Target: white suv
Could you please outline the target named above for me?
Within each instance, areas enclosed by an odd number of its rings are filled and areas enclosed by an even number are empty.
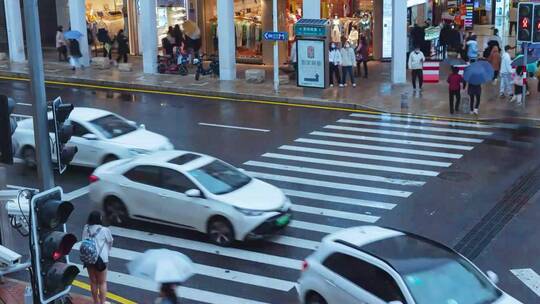
[[[384,304],[388,303],[427,304],[441,303],[448,304],[518,304],[519,302],[496,287],[497,277],[493,272],[488,271],[486,276],[470,261],[446,246],[419,236],[376,226],[363,226],[343,230],[324,238],[318,250],[306,259],[298,286],[300,302],[311,304]]]

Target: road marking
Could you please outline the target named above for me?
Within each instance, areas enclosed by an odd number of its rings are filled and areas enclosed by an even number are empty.
[[[308,240],[282,235],[277,235],[268,239],[268,241],[279,244],[294,247],[311,250],[316,250],[319,246],[320,242],[319,242]],[[293,205],[293,210],[295,210],[294,207]]]
[[[401,185],[406,186],[423,186],[426,182],[397,179],[388,178],[379,176],[359,174],[345,172],[326,170],[304,167],[285,165],[276,164],[264,162],[254,161],[247,161],[244,165],[260,167],[294,172],[305,173],[329,176],[362,180],[378,182]]]
[[[194,288],[181,286],[176,289],[177,296],[182,298],[204,303],[215,304],[231,303],[244,304],[270,304],[267,303],[241,298]],[[135,288],[152,292],[156,292],[160,289],[158,283],[126,274],[109,270],[107,273],[107,281],[111,283]],[[81,276],[88,277],[88,272],[81,266],[83,265],[73,264],[79,268]]]
[[[291,220],[291,221],[288,226],[289,227],[306,230],[319,232],[329,234],[342,230],[344,228],[313,223],[296,220]]]
[[[270,130],[265,129],[261,129],[244,127],[227,125],[215,124],[199,122],[198,124],[204,126],[217,127],[233,129],[246,130],[251,131],[266,132],[270,132]]]
[[[338,218],[357,221],[364,222],[372,223],[376,223],[381,217],[375,216],[362,214],[342,211],[336,211],[338,210],[320,208],[301,205],[297,204],[293,204],[292,209],[293,211],[323,216],[324,217],[328,216]]]
[[[315,158],[299,156],[281,154],[275,153],[266,153],[261,156],[265,157],[281,159],[299,161],[327,165],[341,166],[343,167],[354,168],[383,171],[392,172],[415,175],[426,176],[437,176],[439,173],[435,171],[423,170],[412,169],[396,167],[375,165],[355,162],[351,162],[331,160]]]
[[[463,156],[462,154],[446,153],[421,150],[388,147],[382,146],[377,146],[361,144],[357,144],[344,142],[322,140],[308,139],[304,138],[300,138],[295,140],[295,142],[298,142],[314,144],[330,146],[344,147],[349,148],[354,148],[372,150],[379,151],[400,153],[416,155],[429,156],[445,158],[459,159]]]
[[[309,134],[311,135],[331,137],[351,139],[366,141],[375,141],[380,142],[401,144],[408,145],[412,145],[430,147],[450,149],[465,150],[469,151],[473,150],[473,146],[446,144],[427,142],[407,140],[394,139],[379,137],[374,137],[355,135],[338,133],[313,131]]]
[[[328,125],[323,128],[328,129],[346,131],[360,132],[365,133],[371,133],[389,135],[420,138],[440,140],[453,141],[465,142],[474,143],[481,143],[484,141],[481,139],[472,138],[456,137],[450,136],[434,135],[418,133],[406,132],[392,131],[376,129],[369,129],[365,128],[349,127],[332,125]]]
[[[377,122],[362,120],[341,119],[337,121],[340,123],[357,124],[362,125],[375,126],[395,128],[399,128],[417,130],[428,131],[450,133],[465,134],[470,135],[474,135],[489,136],[493,134],[492,132],[479,131],[449,128],[431,127],[414,125],[404,124],[387,123],[383,122]]]
[[[112,293],[109,290],[107,293],[107,298],[112,300],[121,304],[137,304],[137,303]],[[89,284],[76,280],[74,281],[73,281],[72,285],[90,292],[91,291],[91,287]]]
[[[280,188],[288,196],[297,197],[329,202],[345,204],[356,206],[368,207],[389,210],[393,209],[396,205],[396,204],[381,202],[365,200],[358,199],[339,196],[328,195],[324,194],[294,190]]]
[[[262,287],[283,291],[288,291],[294,288],[294,282],[287,281],[268,277],[251,274],[227,269],[194,263],[195,272],[198,274],[225,280]],[[139,252],[113,247],[110,252],[110,257],[129,261],[133,260],[143,254]],[[76,250],[79,250],[80,246],[79,242],[72,247]]]
[[[6,185],[7,188],[18,190],[27,190],[38,191],[39,193],[39,189],[35,188],[22,186],[12,185]]]
[[[298,270],[301,268],[302,261],[290,258],[255,252],[241,249],[221,247],[213,244],[196,241],[157,234],[154,234],[141,231],[133,230],[117,227],[110,227],[112,234],[118,236],[132,239],[142,241],[165,245],[208,253],[218,255],[249,261],[275,266],[288,268]]]
[[[396,157],[384,156],[368,154],[332,150],[313,148],[295,146],[285,145],[278,148],[284,150],[296,151],[328,155],[347,157],[367,159],[372,160],[376,160],[401,163],[412,164],[441,167],[450,167],[453,163],[445,162],[431,161],[415,159]]]
[[[16,118],[25,119],[32,118],[32,116],[31,115],[15,114],[11,114],[12,117]]]
[[[281,175],[269,174],[260,172],[248,171],[250,175],[254,177],[263,179],[293,183],[326,188],[345,190],[352,191],[369,193],[392,196],[408,198],[412,193],[408,191],[393,190],[389,189],[372,187],[360,186],[350,184],[329,182],[311,179],[296,177]]]
[[[16,104],[18,105],[25,106],[32,106],[32,104],[28,103],[17,102]]]
[[[529,268],[525,268],[527,269],[511,269],[510,271],[521,281],[538,296],[540,297],[540,275],[539,275],[533,270]]]
[[[68,193],[64,193],[64,195],[63,199],[67,201],[71,201],[78,198],[88,194],[89,190],[89,186],[86,186]]]

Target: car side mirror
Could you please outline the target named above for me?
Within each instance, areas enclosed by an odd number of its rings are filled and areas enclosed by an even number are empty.
[[[201,191],[197,189],[190,189],[185,192],[185,194],[186,196],[195,198],[197,197],[201,197],[202,195]]]
[[[81,137],[87,140],[97,140],[98,138],[95,134],[89,133],[85,134]]]
[[[489,269],[486,273],[488,277],[488,278],[493,284],[497,285],[499,283],[499,279],[498,275],[494,272],[490,270]]]

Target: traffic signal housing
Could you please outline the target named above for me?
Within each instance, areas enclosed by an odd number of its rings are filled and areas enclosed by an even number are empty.
[[[533,43],[540,43],[540,4],[536,4],[534,5],[533,18]]]
[[[15,107],[15,103],[13,99],[8,97],[4,95],[0,95],[0,163],[9,164],[13,164],[14,147],[13,143],[12,136],[15,131],[17,124],[16,120],[11,115]]]
[[[64,296],[70,291],[71,285],[79,273],[79,269],[74,265],[69,264],[68,256],[73,246],[77,241],[76,236],[66,232],[66,223],[74,208],[70,202],[62,201],[62,190],[59,186],[50,190],[39,193],[33,196],[31,200],[30,210],[31,214],[31,239],[33,254],[32,264],[36,278],[37,289],[39,290],[40,303],[49,303]]]
[[[533,35],[533,15],[534,3],[519,3],[518,8],[518,42],[531,42]]]
[[[61,174],[66,170],[67,166],[73,159],[77,151],[77,147],[73,146],[66,146],[73,134],[73,127],[67,120],[74,107],[72,104],[63,103],[61,99],[57,98],[52,102],[53,118],[55,122],[53,131],[55,135],[55,147],[59,172]]]

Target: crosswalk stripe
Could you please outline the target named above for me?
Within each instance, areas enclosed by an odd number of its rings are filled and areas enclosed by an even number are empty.
[[[385,156],[351,152],[332,150],[313,148],[294,146],[288,145],[284,145],[278,148],[284,150],[304,152],[320,154],[337,156],[357,158],[394,162],[410,164],[414,164],[431,166],[442,167],[449,167],[453,164],[449,162],[443,162],[423,160],[407,158]]]
[[[341,211],[330,209],[319,208],[301,205],[297,204],[293,204],[292,209],[293,211],[323,216],[327,216],[344,219],[364,222],[373,223],[377,222],[381,217],[375,216],[362,214],[349,212]]]
[[[473,146],[437,143],[427,142],[408,140],[404,140],[387,138],[379,137],[373,137],[357,135],[337,133],[315,131],[310,133],[310,135],[322,136],[331,137],[351,139],[366,141],[373,141],[380,142],[401,144],[440,148],[450,149],[465,150],[469,151],[473,149]]]
[[[198,274],[225,280],[246,284],[283,291],[288,291],[294,288],[294,282],[287,281],[268,277],[251,274],[227,269],[194,263],[195,272]],[[142,255],[143,253],[120,248],[112,247],[109,257],[130,261]],[[79,250],[81,243],[77,243],[72,249]]]
[[[315,231],[323,233],[330,234],[338,231],[343,229],[345,228],[338,227],[319,224],[307,222],[296,220],[291,220],[290,224],[289,222],[289,227],[306,230]]]
[[[350,184],[329,182],[311,179],[288,176],[271,174],[263,173],[261,172],[249,171],[249,174],[253,176],[253,177],[278,181],[308,185],[329,188],[353,191],[377,194],[393,196],[400,197],[409,197],[412,193],[412,192],[379,188],[373,187],[359,186]]]
[[[335,171],[330,170],[326,170],[304,167],[285,165],[264,162],[254,161],[249,161],[243,164],[245,165],[266,168],[288,171],[313,174],[323,175],[337,177],[354,179],[363,180],[408,186],[423,186],[426,182],[419,181],[415,181],[399,179],[395,179],[378,176]]]
[[[376,165],[354,162],[339,161],[333,160],[315,158],[299,156],[281,154],[275,153],[266,153],[262,155],[263,157],[299,161],[327,165],[341,166],[343,167],[354,168],[383,171],[392,172],[415,175],[424,176],[437,176],[438,172],[434,171],[413,169],[404,168],[387,166]]]
[[[461,134],[474,135],[489,136],[493,134],[492,132],[480,131],[469,130],[450,128],[431,127],[414,125],[406,124],[401,124],[381,122],[377,122],[361,120],[341,119],[337,122],[342,123],[355,124],[364,125],[386,127],[395,128],[399,128],[417,130],[438,132],[453,133]]]
[[[227,295],[183,286],[179,286],[176,290],[177,296],[182,298],[209,304],[237,303],[238,304],[270,304],[268,303],[242,298]],[[109,270],[107,273],[107,281],[111,283],[130,287],[151,292],[156,292],[160,289],[158,283],[126,274]],[[81,276],[88,277],[88,274],[81,264],[74,264],[79,268]]]
[[[510,271],[524,284],[533,292],[539,297],[540,297],[540,275],[537,274],[533,269],[529,268],[524,268],[526,269],[511,269]]]
[[[376,129],[371,129],[354,127],[350,127],[331,125],[327,125],[322,128],[328,129],[345,131],[349,131],[367,133],[390,135],[419,138],[440,140],[453,141],[465,142],[474,143],[482,143],[483,141],[482,139],[470,138],[459,137],[449,136],[435,135],[419,133],[406,132],[392,131]]]
[[[311,199],[320,201],[324,201],[336,203],[346,204],[356,206],[368,207],[389,210],[393,209],[397,204],[358,199],[339,196],[329,195],[311,192],[301,191],[281,188],[282,191],[288,196]]]
[[[300,138],[295,140],[295,142],[299,142],[306,143],[322,145],[331,146],[362,149],[379,151],[400,153],[416,155],[428,156],[446,158],[458,159],[462,157],[462,154],[447,153],[430,151],[410,149],[400,148],[387,147],[383,146],[377,146],[361,144],[357,144],[344,142],[322,140],[308,139],[304,138]]]
[[[316,250],[319,246],[320,242],[319,242],[308,240],[292,237],[284,235],[276,235],[276,236],[269,238],[268,241],[279,244],[294,247],[311,250]],[[293,206],[292,210],[295,210],[295,206]]]
[[[208,243],[179,238],[163,235],[155,234],[118,227],[110,227],[112,234],[118,236],[131,239],[165,245],[218,255],[270,265],[298,270],[301,266],[301,261],[295,259],[250,251],[236,248],[227,248]]]

